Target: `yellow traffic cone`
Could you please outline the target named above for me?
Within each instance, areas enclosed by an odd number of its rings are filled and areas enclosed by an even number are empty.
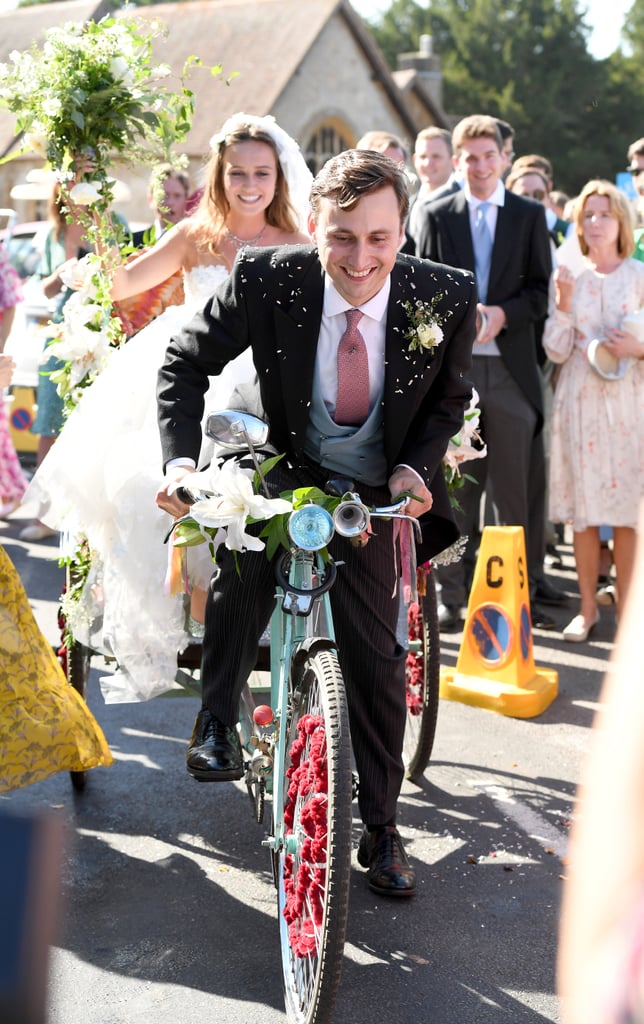
[[[456,667],[440,667],[440,697],[496,711],[512,717],[526,718],[540,715],[556,696],[558,688],[558,674],[556,670],[534,667],[529,591],[523,528],[518,526],[484,528],[468,606],[463,638]]]

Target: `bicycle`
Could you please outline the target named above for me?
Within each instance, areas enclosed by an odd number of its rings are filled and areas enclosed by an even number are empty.
[[[283,984],[287,1017],[294,1024],[322,1024],[331,1020],[340,980],[347,919],[351,853],[352,797],[351,749],[347,705],[335,641],[329,596],[338,571],[334,562],[322,555],[335,532],[358,541],[374,518],[404,518],[405,498],[385,508],[368,509],[349,485],[337,487],[331,489],[338,499],[332,515],[322,504],[310,503],[295,509],[288,519],[289,548],[275,559],[276,601],[270,629],[271,677],[270,704],[257,705],[248,685],[241,696],[239,729],[244,755],[244,776],[257,822],[264,819],[266,793],[272,793],[272,823],[264,844],[270,852],[277,895]],[[206,434],[230,451],[248,449],[261,476],[256,450],[266,447],[268,428],[253,416],[225,410],[208,416]],[[183,500],[199,502],[188,481],[180,493]],[[179,519],[173,529],[191,517]]]

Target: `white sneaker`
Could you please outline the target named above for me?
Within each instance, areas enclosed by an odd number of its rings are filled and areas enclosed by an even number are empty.
[[[568,625],[563,630],[563,639],[569,642],[580,643],[586,642],[599,620],[599,613],[598,613],[593,621],[587,623],[586,619],[580,614],[574,617]]]
[[[57,535],[59,531],[55,530],[40,522],[35,522],[23,528],[18,535],[20,540],[31,541],[39,541]]]

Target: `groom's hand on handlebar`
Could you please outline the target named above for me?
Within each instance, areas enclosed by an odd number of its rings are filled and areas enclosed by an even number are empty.
[[[404,511],[407,515],[418,518],[431,509],[433,502],[432,494],[415,473],[405,467],[397,467],[389,479],[388,484],[393,501],[397,500],[402,493],[409,492],[416,497],[409,498]]]
[[[176,487],[178,481],[182,480],[186,476],[193,471],[190,467],[184,466],[168,467],[163,486],[157,491],[155,500],[158,507],[169,513],[175,517],[185,516],[191,507],[181,500],[175,489],[170,495],[169,491]]]

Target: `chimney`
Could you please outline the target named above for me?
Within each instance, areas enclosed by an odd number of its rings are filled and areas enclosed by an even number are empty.
[[[397,60],[397,70],[414,70],[418,78],[435,105],[439,110],[443,110],[443,79],[441,69],[441,60],[433,51],[433,40],[431,34],[422,34],[419,40],[419,48],[417,52],[399,54]]]

